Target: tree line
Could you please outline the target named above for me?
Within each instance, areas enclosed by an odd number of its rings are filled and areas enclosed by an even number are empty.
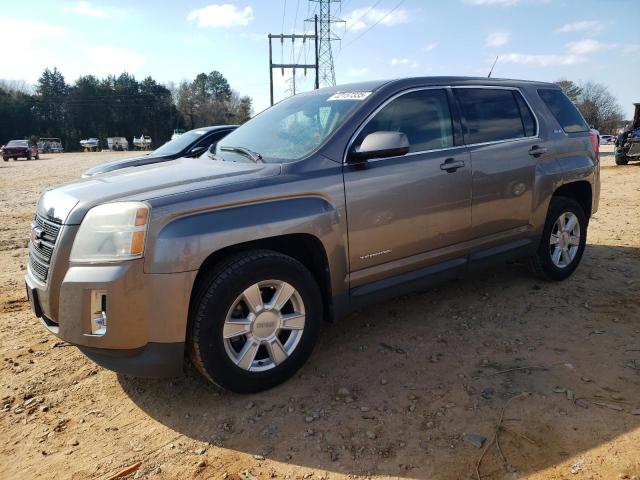
[[[225,77],[217,70],[207,74],[201,73],[192,82],[184,81],[177,87],[162,85],[149,76],[140,81],[130,74],[110,75],[101,79],[91,75],[80,76],[73,84],[68,84],[61,72],[54,68],[44,70],[33,88],[21,82],[0,81],[0,144],[16,139],[30,138],[34,140],[47,137],[61,138],[65,151],[80,150],[80,140],[92,137],[100,139],[102,147],[106,147],[106,137],[123,136],[131,140],[132,136],[150,135],[156,147],[169,140],[174,129],[189,129],[218,124],[240,124],[248,120],[252,112],[252,99],[234,92]]]
[[[607,87],[601,84],[593,82],[578,83],[565,79],[561,79],[556,82],[578,108],[589,125],[596,129],[602,134],[617,134],[619,129],[624,127],[628,121],[624,120],[623,110],[613,95],[608,91]]]

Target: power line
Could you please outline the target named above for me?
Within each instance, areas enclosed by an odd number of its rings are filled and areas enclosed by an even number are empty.
[[[293,24],[292,33],[295,33],[295,29],[296,29],[298,15],[300,4],[300,0],[297,0],[296,12],[295,15]]]
[[[360,17],[352,22],[353,25],[355,25],[361,20],[366,17],[366,15],[374,9],[380,4],[382,0],[377,0],[374,5],[373,5],[366,10]],[[350,29],[347,25],[346,30]]]
[[[282,20],[282,24],[281,31],[284,32],[285,17],[286,13],[286,8],[287,0],[284,0],[283,11]]]
[[[363,36],[380,23],[384,20],[401,6],[406,0],[401,0],[394,8],[389,11],[377,21],[359,35],[353,39],[347,44],[343,48],[343,50],[352,44]]]

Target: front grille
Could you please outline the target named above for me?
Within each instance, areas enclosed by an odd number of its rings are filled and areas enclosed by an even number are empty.
[[[41,227],[43,231],[42,236],[35,241],[30,241],[29,246],[29,267],[34,276],[44,282],[47,280],[51,261],[57,239],[61,228],[60,224],[47,220],[36,214],[31,228]]]

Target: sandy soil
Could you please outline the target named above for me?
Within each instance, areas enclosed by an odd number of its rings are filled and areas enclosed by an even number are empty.
[[[498,450],[490,444],[480,468],[482,479],[599,479],[640,478],[640,165],[614,166],[610,147],[604,147],[601,207],[591,223],[586,254],[575,276],[562,283],[546,283],[532,278],[521,264],[515,263],[476,273],[428,292],[400,298],[363,311],[338,324],[326,326],[317,349],[301,373],[281,387],[254,396],[241,396],[218,391],[189,370],[184,377],[172,380],[145,380],[119,376],[94,365],[73,347],[58,343],[34,318],[24,298],[23,278],[28,229],[38,192],[48,186],[78,177],[86,167],[114,157],[110,154],[44,155],[41,161],[0,163],[0,346],[0,478],[104,478],[139,461],[142,465],[128,478],[231,478],[235,479],[397,477],[417,479],[472,479],[482,450],[464,440],[469,432],[492,439],[504,411]]]

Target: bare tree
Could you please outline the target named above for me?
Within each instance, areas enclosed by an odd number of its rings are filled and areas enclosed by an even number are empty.
[[[598,83],[589,81],[584,83],[577,83],[570,80],[562,79],[555,82],[576,105],[584,117],[588,124],[597,129],[602,133],[615,133],[619,127],[623,120],[623,112],[615,97],[611,94],[605,85]]]
[[[565,79],[561,79],[555,82],[559,86],[572,102],[577,103],[578,100],[582,92],[582,88],[574,82],[570,80]]]
[[[604,133],[613,133],[623,119],[623,112],[615,97],[608,91],[607,87],[601,84],[593,82],[587,82],[582,85],[582,91],[579,98],[579,107],[585,119],[588,123]]]

